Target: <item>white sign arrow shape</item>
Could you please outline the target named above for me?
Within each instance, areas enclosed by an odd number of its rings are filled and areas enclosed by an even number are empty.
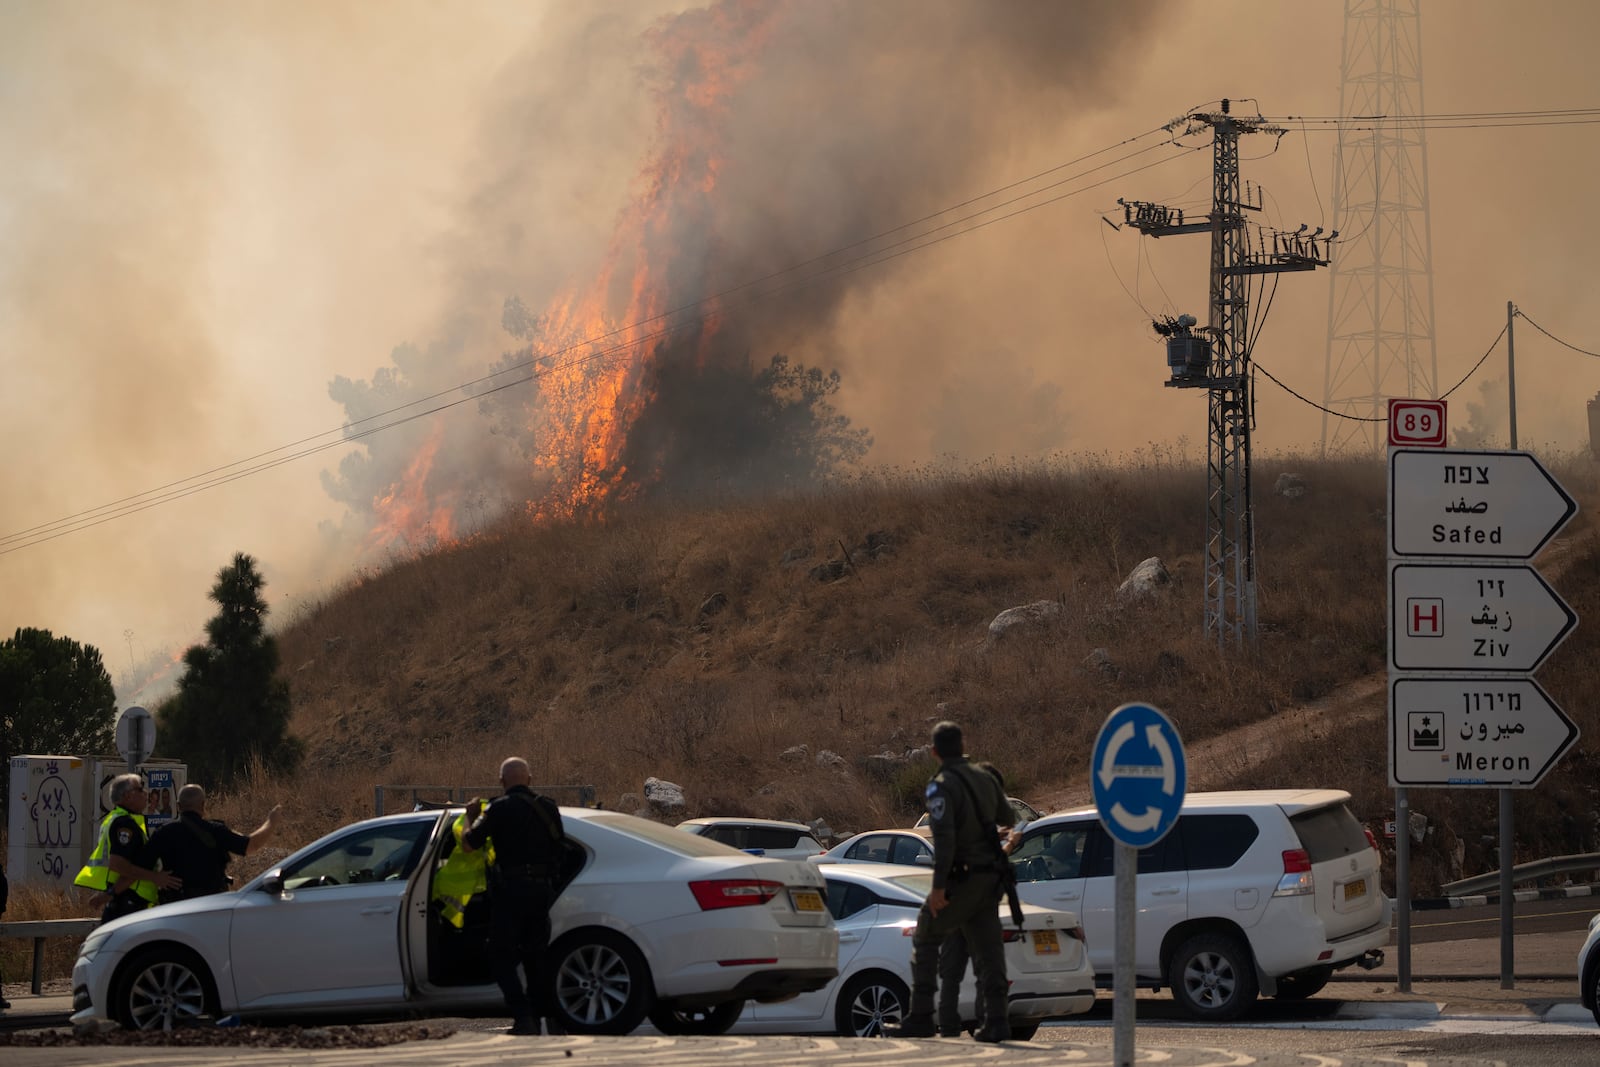
[[[1393,564],[1390,573],[1390,671],[1398,673],[1421,671],[1468,671],[1507,674],[1534,671],[1577,624],[1577,616],[1530,565],[1440,564]]]
[[[1105,755],[1098,771],[1102,787],[1109,789],[1118,776],[1115,770],[1117,754],[1122,746],[1135,735],[1135,726],[1130,720],[1120,724],[1107,744]]]
[[[1533,679],[1469,678],[1397,678],[1391,683],[1390,708],[1391,786],[1460,786],[1490,788],[1528,788],[1537,784],[1579,737],[1579,729]]]
[[[1119,801],[1113,805],[1110,813],[1112,818],[1127,831],[1134,833],[1143,833],[1152,830],[1161,823],[1162,813],[1159,808],[1152,806],[1145,809],[1141,815],[1135,815],[1127,811]]]
[[[1528,559],[1535,555],[1575,515],[1578,505],[1532,454],[1519,451],[1477,451],[1434,449],[1396,449],[1391,452],[1389,485],[1390,553],[1395,556],[1429,556]]]

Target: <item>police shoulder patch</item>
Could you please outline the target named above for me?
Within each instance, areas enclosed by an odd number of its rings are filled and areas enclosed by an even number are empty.
[[[132,836],[130,831],[124,828],[118,831],[118,840],[120,844],[125,845],[131,843]]]
[[[927,810],[932,821],[939,822],[943,820],[946,812],[946,805],[945,798],[937,793],[930,787],[930,796],[927,803]]]

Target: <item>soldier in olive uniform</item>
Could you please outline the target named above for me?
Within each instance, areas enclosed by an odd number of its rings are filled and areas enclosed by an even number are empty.
[[[926,788],[926,806],[930,817],[934,850],[933,888],[919,913],[913,940],[911,963],[913,984],[910,1010],[903,1024],[889,1033],[896,1037],[932,1037],[935,1033],[934,1015],[941,943],[956,929],[962,931],[972,958],[985,1016],[975,1038],[986,1043],[1008,1040],[1010,1033],[1006,1015],[1007,993],[1002,933],[998,907],[1003,888],[997,842],[998,828],[1012,825],[1014,817],[997,778],[976,768],[964,757],[962,733],[956,723],[945,721],[933,728],[933,750],[943,764]]]

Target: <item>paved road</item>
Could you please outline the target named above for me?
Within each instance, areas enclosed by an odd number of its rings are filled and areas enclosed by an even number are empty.
[[[577,1064],[625,1067],[696,1067],[747,1064],[769,1067],[790,1064],[823,1067],[870,1064],[874,1067],[951,1067],[971,1064],[1112,1067],[1114,1059],[1108,1032],[1106,1042],[1049,1041],[983,1046],[968,1040],[901,1041],[784,1037],[736,1038],[517,1038],[501,1034],[460,1034],[443,1041],[414,1042],[385,1048],[315,1051],[280,1049],[156,1048],[5,1048],[6,1067],[63,1067],[108,1063],[155,1067],[212,1064],[225,1059],[231,1064],[343,1067],[381,1063],[386,1067],[453,1065],[528,1067]],[[1202,1047],[1174,1047],[1140,1041],[1133,1063],[1164,1067],[1419,1067],[1489,1067],[1496,1060],[1458,1057],[1430,1060],[1384,1054],[1242,1052]]]

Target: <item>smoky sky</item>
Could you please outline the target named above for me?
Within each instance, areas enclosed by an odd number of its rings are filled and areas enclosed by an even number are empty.
[[[259,558],[280,621],[408,544],[372,540],[375,506],[427,453],[426,498],[393,501],[450,515],[459,527],[521,505],[538,487],[519,433],[542,412],[536,381],[480,398],[458,387],[517,361],[529,341],[504,329],[506,300],[516,297],[536,316],[603,277],[612,314],[626,310],[629,280],[648,270],[666,308],[697,308],[718,293],[712,344],[644,348],[638,362],[711,360],[718,368],[761,367],[774,355],[841,374],[836,409],[873,436],[868,462],[890,465],[1164,452],[1204,455],[1204,400],[1169,388],[1150,316],[1205,311],[1205,238],[1142,239],[1101,222],[1121,196],[1207,209],[1210,153],[1197,149],[1123,157],[1144,140],[1059,170],[1061,199],[988,214],[915,251],[894,246],[903,224],[967,214],[950,208],[1152,131],[1186,110],[1227,96],[1271,115],[1330,115],[1338,108],[1343,4],[903,2],[468,4],[213,5],[171,1],[132,8],[9,7],[0,13],[0,129],[10,153],[0,184],[0,325],[6,534],[47,524],[429,396],[465,402],[374,435],[83,530],[0,554],[0,631],[39,625],[99,646],[120,684],[199,637],[211,576],[239,550]],[[1504,325],[1507,300],[1577,347],[1598,351],[1589,263],[1600,229],[1585,180],[1600,163],[1595,127],[1483,129],[1428,134],[1432,266],[1440,386],[1466,376]],[[1466,0],[1422,7],[1425,110],[1434,113],[1593,106],[1589,56],[1600,13],[1578,0],[1515,5]],[[1289,387],[1258,386],[1257,451],[1316,450],[1328,319],[1328,277],[1323,272],[1283,277],[1254,357]],[[1600,385],[1593,362],[1517,324],[1520,444],[1586,445],[1583,403]],[[1331,222],[1334,138],[1291,122],[1289,136],[1241,144],[1241,171],[1268,191],[1263,216],[1284,229]],[[1503,448],[1507,369],[1497,356],[1451,395],[1452,423]],[[716,397],[651,412],[657,440],[717,416]],[[639,222],[644,202],[670,209]],[[847,262],[876,248],[882,263]]]

